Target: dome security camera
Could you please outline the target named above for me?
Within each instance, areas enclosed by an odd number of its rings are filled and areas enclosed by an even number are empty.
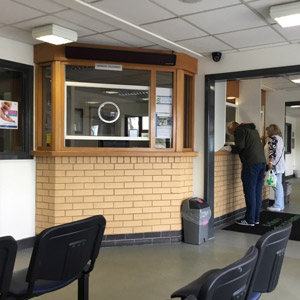
[[[212,52],[212,58],[214,62],[219,62],[221,60],[222,54],[221,52]]]

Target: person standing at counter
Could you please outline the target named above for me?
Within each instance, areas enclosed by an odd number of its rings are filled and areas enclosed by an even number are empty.
[[[266,161],[263,146],[262,146],[259,134],[254,123],[238,123],[233,121],[228,123],[227,129],[229,134],[234,136],[234,145],[231,146],[231,152],[234,154],[239,154],[242,165],[242,172],[241,176],[246,205],[245,217],[236,221],[237,224],[247,226],[254,226],[255,224],[259,224],[259,218],[262,202],[262,191],[265,169],[266,171]]]
[[[284,192],[282,182],[282,175],[285,171],[284,146],[284,144],[281,131],[277,125],[271,123],[266,129],[267,136],[265,145],[264,150],[267,163],[268,169],[274,169],[276,177],[276,187],[273,188],[275,195],[275,200],[274,205],[267,208],[268,210],[278,212],[284,210]]]

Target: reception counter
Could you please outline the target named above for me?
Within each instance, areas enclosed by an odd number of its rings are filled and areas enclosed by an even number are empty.
[[[215,153],[214,190],[215,193],[214,204],[215,219],[224,216],[228,215],[244,208],[245,208],[245,202],[241,177],[242,165],[239,158],[238,154],[232,154],[226,151],[219,151]],[[263,200],[268,199],[269,193],[269,187],[263,187]]]

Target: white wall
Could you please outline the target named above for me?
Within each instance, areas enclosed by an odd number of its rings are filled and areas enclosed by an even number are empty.
[[[296,65],[300,65],[300,58],[299,54],[300,50],[300,44],[289,45],[265,49],[260,49],[228,54],[224,53],[220,62],[214,62],[209,58],[198,59],[198,74],[196,78],[195,129],[195,150],[200,154],[194,160],[194,196],[204,197],[204,134],[205,102],[205,75],[248,70],[278,67]]]
[[[246,122],[255,124],[258,131],[260,130],[260,125],[261,119],[260,121],[261,99],[261,79],[253,79],[251,80],[240,80],[239,87],[239,97],[238,104],[239,118],[239,122]]]
[[[277,124],[281,130],[284,135],[285,117],[285,104],[286,92],[284,91],[276,91],[274,92],[267,92],[266,95],[266,127],[271,124]]]
[[[0,163],[0,236],[11,235],[16,239],[21,239],[35,235],[35,160],[1,160]]]
[[[224,146],[225,142],[226,127],[224,126],[226,121],[226,81],[220,81],[215,83],[215,120],[214,124],[215,128],[215,152],[219,150],[220,148]]]
[[[16,239],[21,239],[35,235],[35,161],[33,158],[28,160],[0,160],[0,236],[7,235],[11,235]],[[12,61],[30,65],[34,65],[33,60],[33,47],[30,45],[14,41],[0,37],[0,59]]]

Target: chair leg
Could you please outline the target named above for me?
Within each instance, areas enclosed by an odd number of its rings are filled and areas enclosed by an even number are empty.
[[[89,273],[87,274],[83,274],[78,280],[78,300],[89,300]]]

